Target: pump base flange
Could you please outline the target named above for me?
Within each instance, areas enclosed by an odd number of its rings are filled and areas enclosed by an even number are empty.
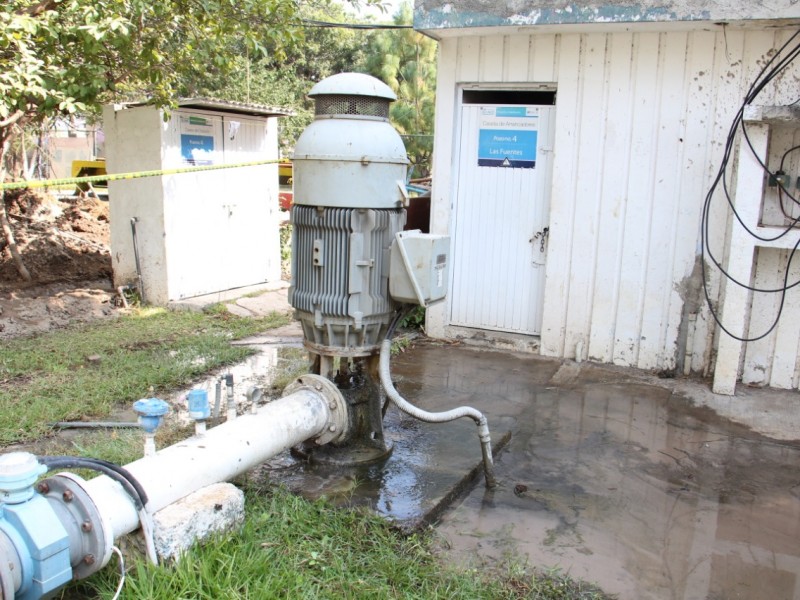
[[[290,453],[295,457],[313,464],[334,465],[343,466],[373,464],[383,462],[389,458],[393,450],[393,446],[381,448],[376,446],[354,445],[339,447],[333,445],[317,446],[300,445],[292,448]]]

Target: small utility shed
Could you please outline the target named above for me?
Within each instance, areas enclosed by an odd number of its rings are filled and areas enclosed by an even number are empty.
[[[266,161],[275,161],[263,165],[111,181],[109,186],[111,250],[115,285],[137,284],[139,275],[147,303],[166,306],[170,301],[280,280],[280,260],[278,198],[278,118],[292,111],[257,105],[205,99],[185,99],[165,118],[164,110],[148,105],[118,105],[105,107],[103,118],[108,173],[127,173]]]
[[[795,288],[787,294],[781,321],[768,337],[744,347],[724,341],[704,300],[700,260],[700,224],[704,199],[722,161],[727,133],[749,86],[771,55],[800,27],[800,4],[793,0],[662,0],[572,1],[416,0],[414,28],[440,41],[437,92],[431,233],[452,235],[452,279],[447,302],[428,310],[427,331],[436,337],[479,336],[513,340],[549,356],[583,359],[649,369],[710,374],[726,360],[726,374],[715,390],[731,394],[737,376],[751,383],[797,389],[799,377],[800,292]],[[765,331],[778,311],[779,294],[745,300],[738,309],[723,315],[752,335]],[[760,287],[782,287],[789,250],[749,246],[748,262]],[[800,61],[795,61],[757,97],[760,105],[790,105],[800,100]],[[710,211],[709,242],[717,257],[728,257],[733,218],[723,199],[716,199]],[[767,164],[775,171],[784,152],[800,142],[796,121],[773,133]],[[775,192],[764,186],[762,171],[755,171],[755,195],[740,201],[755,207],[765,225],[765,213],[775,212]],[[724,314],[724,278],[713,268],[706,278],[710,297]],[[798,152],[787,156],[786,167],[794,182],[800,171]],[[788,281],[800,279],[799,256]],[[720,343],[730,347],[716,359]]]

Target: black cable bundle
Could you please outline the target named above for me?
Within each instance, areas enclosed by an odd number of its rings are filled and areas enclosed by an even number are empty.
[[[743,117],[746,106],[752,103],[765,87],[779,74],[800,55],[800,31],[796,31],[789,39],[765,64],[750,87],[730,127],[721,164],[716,176],[705,198],[702,215],[701,232],[701,241],[703,257],[707,256],[725,277],[737,285],[753,292],[766,293],[781,293],[781,300],[776,319],[766,332],[756,337],[744,338],[731,333],[722,323],[713,307],[707,284],[705,259],[701,261],[704,295],[710,311],[716,322],[725,333],[742,342],[750,342],[759,340],[770,334],[776,326],[781,316],[787,291],[800,284],[800,280],[789,284],[788,280],[791,264],[800,243],[800,239],[792,249],[787,262],[783,286],[779,288],[769,289],[758,288],[737,280],[727,272],[719,260],[714,256],[709,243],[709,215],[711,201],[721,181],[724,193],[731,210],[739,223],[751,236],[761,241],[770,242],[781,238],[797,227],[800,217],[792,219],[791,224],[787,225],[781,233],[771,238],[762,237],[747,227],[736,210],[727,187],[726,176],[728,163],[732,153],[737,131],[741,126],[743,137],[764,171],[770,176],[774,176],[755,151],[749,138]],[[800,204],[779,181],[779,188],[796,204]],[[800,147],[794,147],[785,153],[781,162],[781,170],[787,155]]]
[[[87,469],[97,471],[120,483],[126,492],[133,500],[137,510],[140,510],[146,506],[148,499],[145,491],[132,474],[123,467],[104,460],[92,458],[64,456],[37,456],[37,460],[48,468],[48,471],[59,469]]]

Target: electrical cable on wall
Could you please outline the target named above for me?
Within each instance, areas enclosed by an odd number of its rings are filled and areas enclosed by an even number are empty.
[[[788,191],[781,180],[776,177],[779,205],[783,216],[788,219],[795,219],[787,211],[784,204],[783,193],[793,202],[796,207],[800,207],[800,201],[791,194]],[[796,145],[785,152],[781,158],[780,167],[777,173],[783,175],[786,157],[792,152],[800,149],[800,145]],[[797,182],[800,184],[800,177]]]
[[[311,28],[333,28],[357,30],[390,30],[413,29],[413,25],[395,24],[356,23],[351,23],[331,22],[308,19],[303,19],[301,22],[303,26]]]
[[[767,331],[757,336],[744,338],[732,333],[723,325],[713,305],[708,286],[706,275],[706,260],[701,260],[703,288],[706,301],[713,318],[725,333],[741,342],[750,342],[759,340],[770,334],[775,328],[780,319],[784,307],[786,291],[800,284],[800,279],[790,284],[788,280],[792,262],[800,244],[800,239],[791,250],[786,265],[783,286],[774,289],[760,288],[738,280],[728,273],[720,261],[715,257],[710,244],[710,212],[711,202],[720,184],[730,209],[741,227],[752,237],[764,242],[771,242],[781,238],[797,228],[800,221],[800,216],[792,217],[784,213],[790,221],[779,234],[773,237],[764,237],[748,228],[736,210],[727,185],[728,164],[734,149],[737,131],[741,128],[744,140],[768,177],[777,181],[780,204],[783,211],[783,194],[797,206],[800,206],[800,201],[788,191],[777,175],[782,172],[786,156],[800,147],[791,148],[784,153],[780,167],[776,173],[772,172],[755,151],[748,135],[746,126],[743,118],[746,107],[754,102],[763,89],[800,55],[800,30],[792,35],[764,65],[750,86],[731,124],[726,140],[722,161],[704,201],[701,224],[701,252],[727,279],[739,286],[756,293],[775,293],[782,294],[777,314],[774,321]]]

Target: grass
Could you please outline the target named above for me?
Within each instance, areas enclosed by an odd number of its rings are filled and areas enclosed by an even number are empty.
[[[58,331],[31,338],[11,340],[0,349],[0,445],[40,438],[49,431],[49,423],[83,418],[102,419],[116,408],[129,406],[136,399],[168,391],[188,384],[199,376],[221,366],[240,361],[253,351],[247,347],[233,346],[228,342],[288,323],[288,317],[276,314],[258,319],[236,317],[220,307],[203,312],[172,312],[161,309],[142,309],[116,320]]]
[[[338,509],[323,501],[309,502],[280,488],[251,488],[246,489],[247,516],[242,530],[217,537],[184,555],[179,563],[167,568],[155,568],[142,561],[136,562],[126,580],[124,598],[145,599],[267,599],[276,598],[309,599],[497,599],[598,599],[606,597],[596,590],[560,574],[532,577],[517,567],[502,574],[444,566],[431,550],[430,536],[425,533],[406,536],[395,531],[387,521],[367,511]],[[108,567],[87,582],[74,587],[69,592],[94,597],[110,597],[119,580],[118,571]]]
[[[368,511],[336,508],[324,501],[310,502],[285,491],[248,480],[245,486],[247,513],[242,529],[216,537],[190,551],[179,563],[155,568],[142,559],[129,558],[122,599],[260,599],[282,598],[313,599],[437,598],[575,600],[608,598],[600,592],[559,572],[534,573],[519,567],[498,570],[464,569],[447,564],[446,557],[439,556],[429,531],[409,536],[394,529],[389,522]],[[241,360],[251,350],[229,345],[230,341],[286,324],[288,318],[280,315],[259,319],[234,317],[218,307],[202,313],[142,309],[113,322],[103,322],[10,342],[0,350],[0,443],[35,439],[50,432],[49,422],[82,418],[100,419],[140,397],[173,390],[220,366]],[[101,458],[123,464],[141,456],[141,432],[128,430],[77,432],[65,439],[52,437],[36,441],[40,452]],[[111,598],[121,577],[113,562],[89,579],[67,586],[61,598]],[[161,428],[160,448],[192,434],[191,427],[184,430]],[[285,377],[288,381],[306,365],[301,352],[289,357]]]

